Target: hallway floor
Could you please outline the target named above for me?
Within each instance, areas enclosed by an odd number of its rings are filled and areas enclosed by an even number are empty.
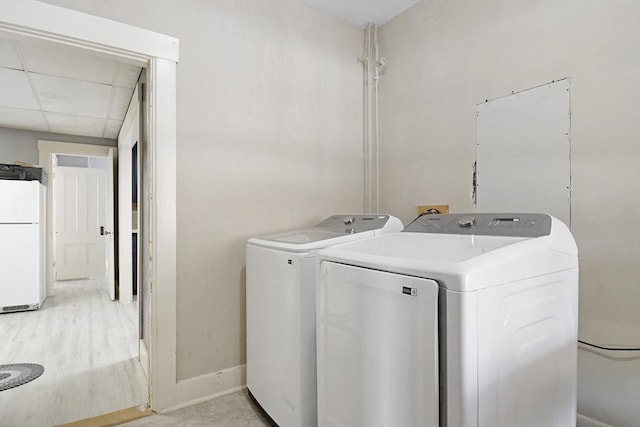
[[[40,309],[35,311],[0,314],[0,364],[33,363],[43,365],[45,370],[42,376],[26,384],[0,392],[0,424],[4,427],[47,427],[87,418],[147,403],[147,381],[137,357],[138,338],[137,333],[137,308],[135,302],[127,304],[110,301],[103,279],[61,281],[55,284],[56,295],[48,298]]]

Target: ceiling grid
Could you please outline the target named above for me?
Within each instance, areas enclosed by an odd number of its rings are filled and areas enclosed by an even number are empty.
[[[71,48],[13,39],[6,36],[0,39],[0,127],[35,130],[112,139],[116,139],[123,122],[129,102],[141,71],[140,67],[114,61],[104,57],[79,52]]]

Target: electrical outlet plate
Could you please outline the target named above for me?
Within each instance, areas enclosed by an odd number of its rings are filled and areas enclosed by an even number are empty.
[[[432,210],[438,211],[433,213],[448,214],[449,212],[449,207],[448,203],[443,205],[419,205],[417,208],[417,214],[420,215],[424,213],[425,212]]]

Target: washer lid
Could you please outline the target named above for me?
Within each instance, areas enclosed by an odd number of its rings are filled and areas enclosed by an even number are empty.
[[[312,228],[296,230],[249,239],[247,243],[297,252],[304,252],[316,249],[326,248],[328,246],[362,239],[379,234],[402,231],[403,226],[400,220],[389,215],[333,215]]]
[[[335,238],[343,236],[345,234],[322,229],[313,228],[309,229],[303,229],[267,236],[262,237],[259,239],[277,242],[296,244],[306,244]]]

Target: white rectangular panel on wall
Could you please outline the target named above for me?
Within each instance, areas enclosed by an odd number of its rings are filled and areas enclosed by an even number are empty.
[[[534,212],[547,213],[570,225],[570,182],[571,178],[570,159],[570,88],[568,78],[559,81],[486,102],[477,105],[476,146],[476,206],[477,212]]]

